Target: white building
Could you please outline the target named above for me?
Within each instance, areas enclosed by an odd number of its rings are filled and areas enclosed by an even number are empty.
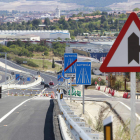
[[[9,35],[20,35],[18,36],[22,35],[26,35],[30,34],[35,35],[40,37],[40,39],[57,39],[59,36],[61,39],[70,38],[70,34],[68,30],[0,30],[0,36]]]
[[[56,11],[56,16],[59,20],[60,16],[60,10],[57,6]]]

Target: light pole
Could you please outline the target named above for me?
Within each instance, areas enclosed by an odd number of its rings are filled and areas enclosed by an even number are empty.
[[[43,71],[44,69],[44,54],[42,54],[43,58]]]
[[[5,83],[6,85],[7,75],[7,52],[0,52],[0,54],[5,54]]]

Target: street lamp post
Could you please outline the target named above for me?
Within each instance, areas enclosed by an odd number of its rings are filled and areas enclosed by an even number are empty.
[[[44,54],[42,54],[43,58],[43,71],[44,69]]]
[[[5,54],[5,83],[6,85],[7,75],[7,53],[5,52],[0,52],[0,54]]]

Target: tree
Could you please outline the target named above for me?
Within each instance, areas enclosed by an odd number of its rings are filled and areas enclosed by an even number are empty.
[[[101,18],[101,23],[104,23],[106,21],[106,17],[103,15]]]
[[[12,45],[14,43],[12,41],[8,41],[7,46],[8,47]]]
[[[46,25],[50,25],[50,21],[49,18],[45,18],[44,24]]]
[[[118,16],[121,18],[126,18],[127,16],[127,15],[123,13]]]
[[[26,24],[25,21],[22,21],[22,25],[25,25]]]
[[[133,11],[139,11],[140,9],[138,8],[134,8]]]
[[[54,58],[52,61],[52,68],[55,68]]]
[[[90,22],[88,26],[88,27],[90,31],[94,30],[94,24]]]
[[[116,30],[118,28],[119,24],[119,20],[117,18],[114,23]]]
[[[34,19],[32,22],[32,23],[35,27],[35,24],[37,26],[41,23],[40,19]]]
[[[47,51],[45,51],[44,54],[46,56],[50,53]]]

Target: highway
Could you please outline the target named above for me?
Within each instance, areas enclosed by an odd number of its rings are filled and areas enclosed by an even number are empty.
[[[27,139],[32,140],[55,140],[55,134],[53,126],[53,110],[54,104],[53,100],[49,97],[38,97],[33,95],[38,94],[44,90],[44,85],[39,84],[33,87],[29,87],[28,89],[15,89],[3,90],[2,95],[2,99],[0,99],[0,140],[23,140]],[[130,119],[130,99],[126,99],[109,96],[109,95],[99,91],[95,90],[87,90],[86,94],[85,95],[85,100],[88,101],[105,101],[111,104],[125,122],[129,117]],[[20,74],[27,78],[28,76],[32,79],[31,80],[24,84],[29,84],[35,81],[34,76],[38,75],[37,74],[37,71],[28,69],[9,61],[6,63],[11,67],[29,73],[29,76],[25,73]],[[54,76],[47,74],[41,72],[40,76],[44,79],[45,83],[49,83],[50,81],[54,81],[54,86],[50,86],[52,87],[47,89],[44,91],[50,93],[53,91],[56,92],[56,87],[58,83],[57,78]],[[140,101],[136,99],[136,109],[138,116],[140,113],[140,107],[139,109]],[[82,97],[77,97],[73,96],[72,99],[75,100],[82,100]],[[16,80],[13,82],[18,85],[23,84],[22,81],[18,81]],[[3,80],[0,80],[0,83],[4,81],[5,77],[4,73],[1,75]],[[10,94],[17,94],[17,96],[8,96],[8,92]],[[1,63],[2,62],[6,61],[4,59],[0,59]],[[4,69],[2,67],[0,70],[4,72]],[[12,71],[8,70],[8,72],[10,75]],[[16,73],[18,74],[19,73],[15,71],[15,75]],[[22,95],[25,94],[25,96]],[[66,97],[66,95],[63,96]],[[32,97],[31,95],[32,92]]]
[[[25,90],[15,89],[3,90],[2,93],[2,99],[0,99],[0,140],[50,140],[54,140],[53,123],[52,117],[53,113],[53,109],[54,105],[53,100],[49,97],[44,97],[30,96],[30,93],[34,94],[32,95],[38,94],[44,89],[44,85],[39,84],[35,86]],[[18,65],[12,62],[8,61],[7,60],[7,65],[13,68],[32,74],[30,75],[31,81],[25,82],[25,84],[28,84],[34,82],[35,80],[32,75],[37,75],[37,71],[31,70]],[[41,73],[40,76],[44,79],[45,83],[49,83],[50,81],[54,81],[54,86],[50,86],[52,87],[47,89],[44,91],[49,92],[56,91],[55,87],[58,83],[56,78],[55,77],[55,76],[48,75],[44,73]],[[13,93],[14,94],[16,93],[20,96],[8,96],[8,92],[9,94]],[[5,79],[5,75],[2,75],[2,79],[4,79],[0,81],[1,84]],[[18,86],[19,85],[24,83],[21,81],[16,81]],[[24,73],[20,74],[27,78],[29,76]],[[4,59],[0,59],[0,61],[4,63],[5,61]],[[12,71],[8,70],[9,75]],[[21,96],[24,92],[25,96]],[[15,72],[15,74],[17,73],[19,72]]]

